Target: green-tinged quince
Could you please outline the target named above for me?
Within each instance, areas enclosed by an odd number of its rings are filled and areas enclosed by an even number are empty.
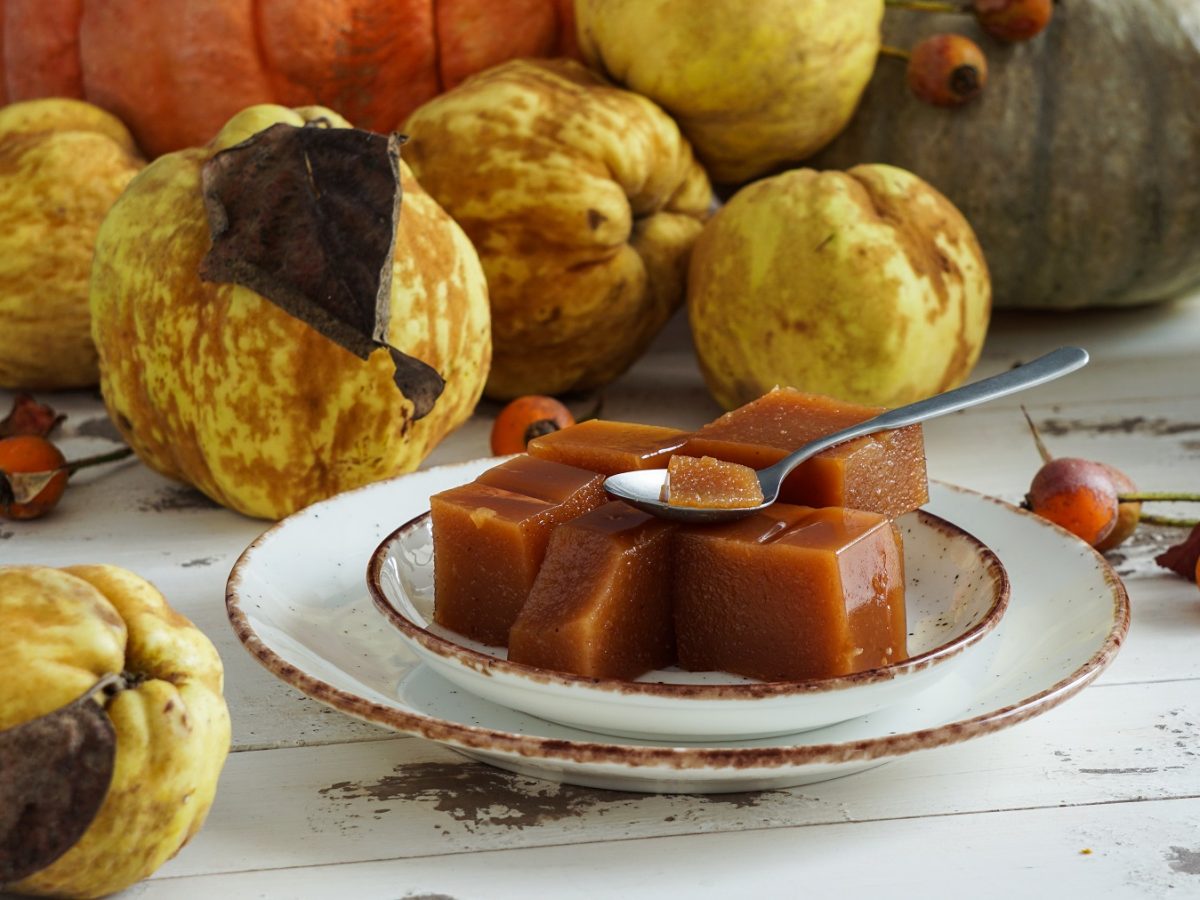
[[[897,406],[955,387],[966,379],[980,355],[990,316],[990,282],[984,257],[970,225],[948,200],[915,175],[894,167],[866,164],[843,172],[800,169],[753,183],[739,191],[706,226],[694,249],[689,278],[689,317],[702,371],[714,398],[726,408],[739,407],[779,384],[870,406]]]
[[[580,47],[588,63],[617,82],[655,101],[673,116],[715,182],[736,184],[809,156],[831,141],[848,123],[875,68],[880,42],[884,0],[632,0],[577,0],[576,11]]]

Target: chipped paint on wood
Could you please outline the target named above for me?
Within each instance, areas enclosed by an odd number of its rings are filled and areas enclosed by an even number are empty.
[[[1162,417],[1148,417],[1139,415],[1119,418],[1081,419],[1054,418],[1044,419],[1038,423],[1039,431],[1045,436],[1062,436],[1075,433],[1142,435],[1158,437],[1195,432],[1200,432],[1200,422],[1181,422]]]
[[[186,568],[209,566],[218,561],[218,557],[212,556],[206,556],[189,560],[181,563],[181,567]]]
[[[335,783],[317,792],[330,801],[364,800],[368,803],[397,801],[427,804],[472,831],[496,827],[519,830],[594,813],[602,816],[614,806],[637,807],[646,800],[646,794],[585,788],[548,782],[473,763],[424,762],[394,767],[392,774],[372,781]],[[687,805],[722,806],[728,809],[754,808],[772,800],[793,800],[795,795],[786,791],[753,792],[679,797]],[[386,807],[372,810],[376,815],[392,810]],[[664,821],[675,821],[673,814]]]
[[[1179,846],[1171,846],[1167,855],[1168,865],[1173,871],[1189,875],[1200,876],[1200,846],[1190,849]]]
[[[160,491],[153,497],[140,501],[138,505],[140,511],[158,513],[200,509],[220,509],[220,505],[196,489],[180,485],[172,485]]]
[[[1135,767],[1113,768],[1080,768],[1078,771],[1083,774],[1122,775],[1129,774],[1150,774],[1157,773],[1166,769],[1183,769],[1183,766],[1169,766],[1167,767]]]
[[[1165,576],[1165,570],[1155,562],[1155,558],[1170,546],[1181,542],[1188,533],[1188,529],[1168,526],[1160,526],[1142,523],[1131,537],[1118,547],[1105,553],[1105,557],[1123,579],[1148,578],[1158,578]]]

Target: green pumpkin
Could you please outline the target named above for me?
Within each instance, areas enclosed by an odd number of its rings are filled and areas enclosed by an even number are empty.
[[[981,243],[991,271],[996,306],[1054,309],[1142,304],[1167,299],[1200,285],[1200,4],[1192,0],[1058,0],[1049,28],[1029,42],[1007,46],[985,36],[972,17],[889,11],[885,19],[885,44],[910,48],[923,37],[940,32],[958,32],[978,41],[989,60],[989,81],[982,95],[964,107],[947,110],[924,105],[906,90],[904,62],[882,57],[860,108],[847,130],[811,163],[823,168],[846,168],[864,162],[893,164],[918,174],[943,192],[967,216]]]

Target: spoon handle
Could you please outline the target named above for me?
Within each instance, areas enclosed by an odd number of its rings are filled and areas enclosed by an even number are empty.
[[[903,427],[980,404],[1042,384],[1081,368],[1089,361],[1088,353],[1082,348],[1069,346],[1060,348],[1030,362],[1013,368],[1005,372],[923,400],[887,411],[875,417],[807,444],[774,465],[759,471],[764,491],[781,482],[795,467],[815,454],[848,440],[881,431]],[[768,477],[775,485],[767,485]]]

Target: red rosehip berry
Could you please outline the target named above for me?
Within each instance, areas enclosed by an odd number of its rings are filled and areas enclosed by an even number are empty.
[[[959,106],[977,96],[984,88],[987,78],[987,62],[979,46],[969,39],[957,34],[942,34],[929,37],[915,46],[910,56],[907,69],[908,84],[913,93],[924,102],[943,107]]]
[[[1053,0],[973,0],[972,7],[981,27],[990,35],[1002,41],[1015,42],[1029,40],[1044,30],[1051,18],[1053,10]]]

